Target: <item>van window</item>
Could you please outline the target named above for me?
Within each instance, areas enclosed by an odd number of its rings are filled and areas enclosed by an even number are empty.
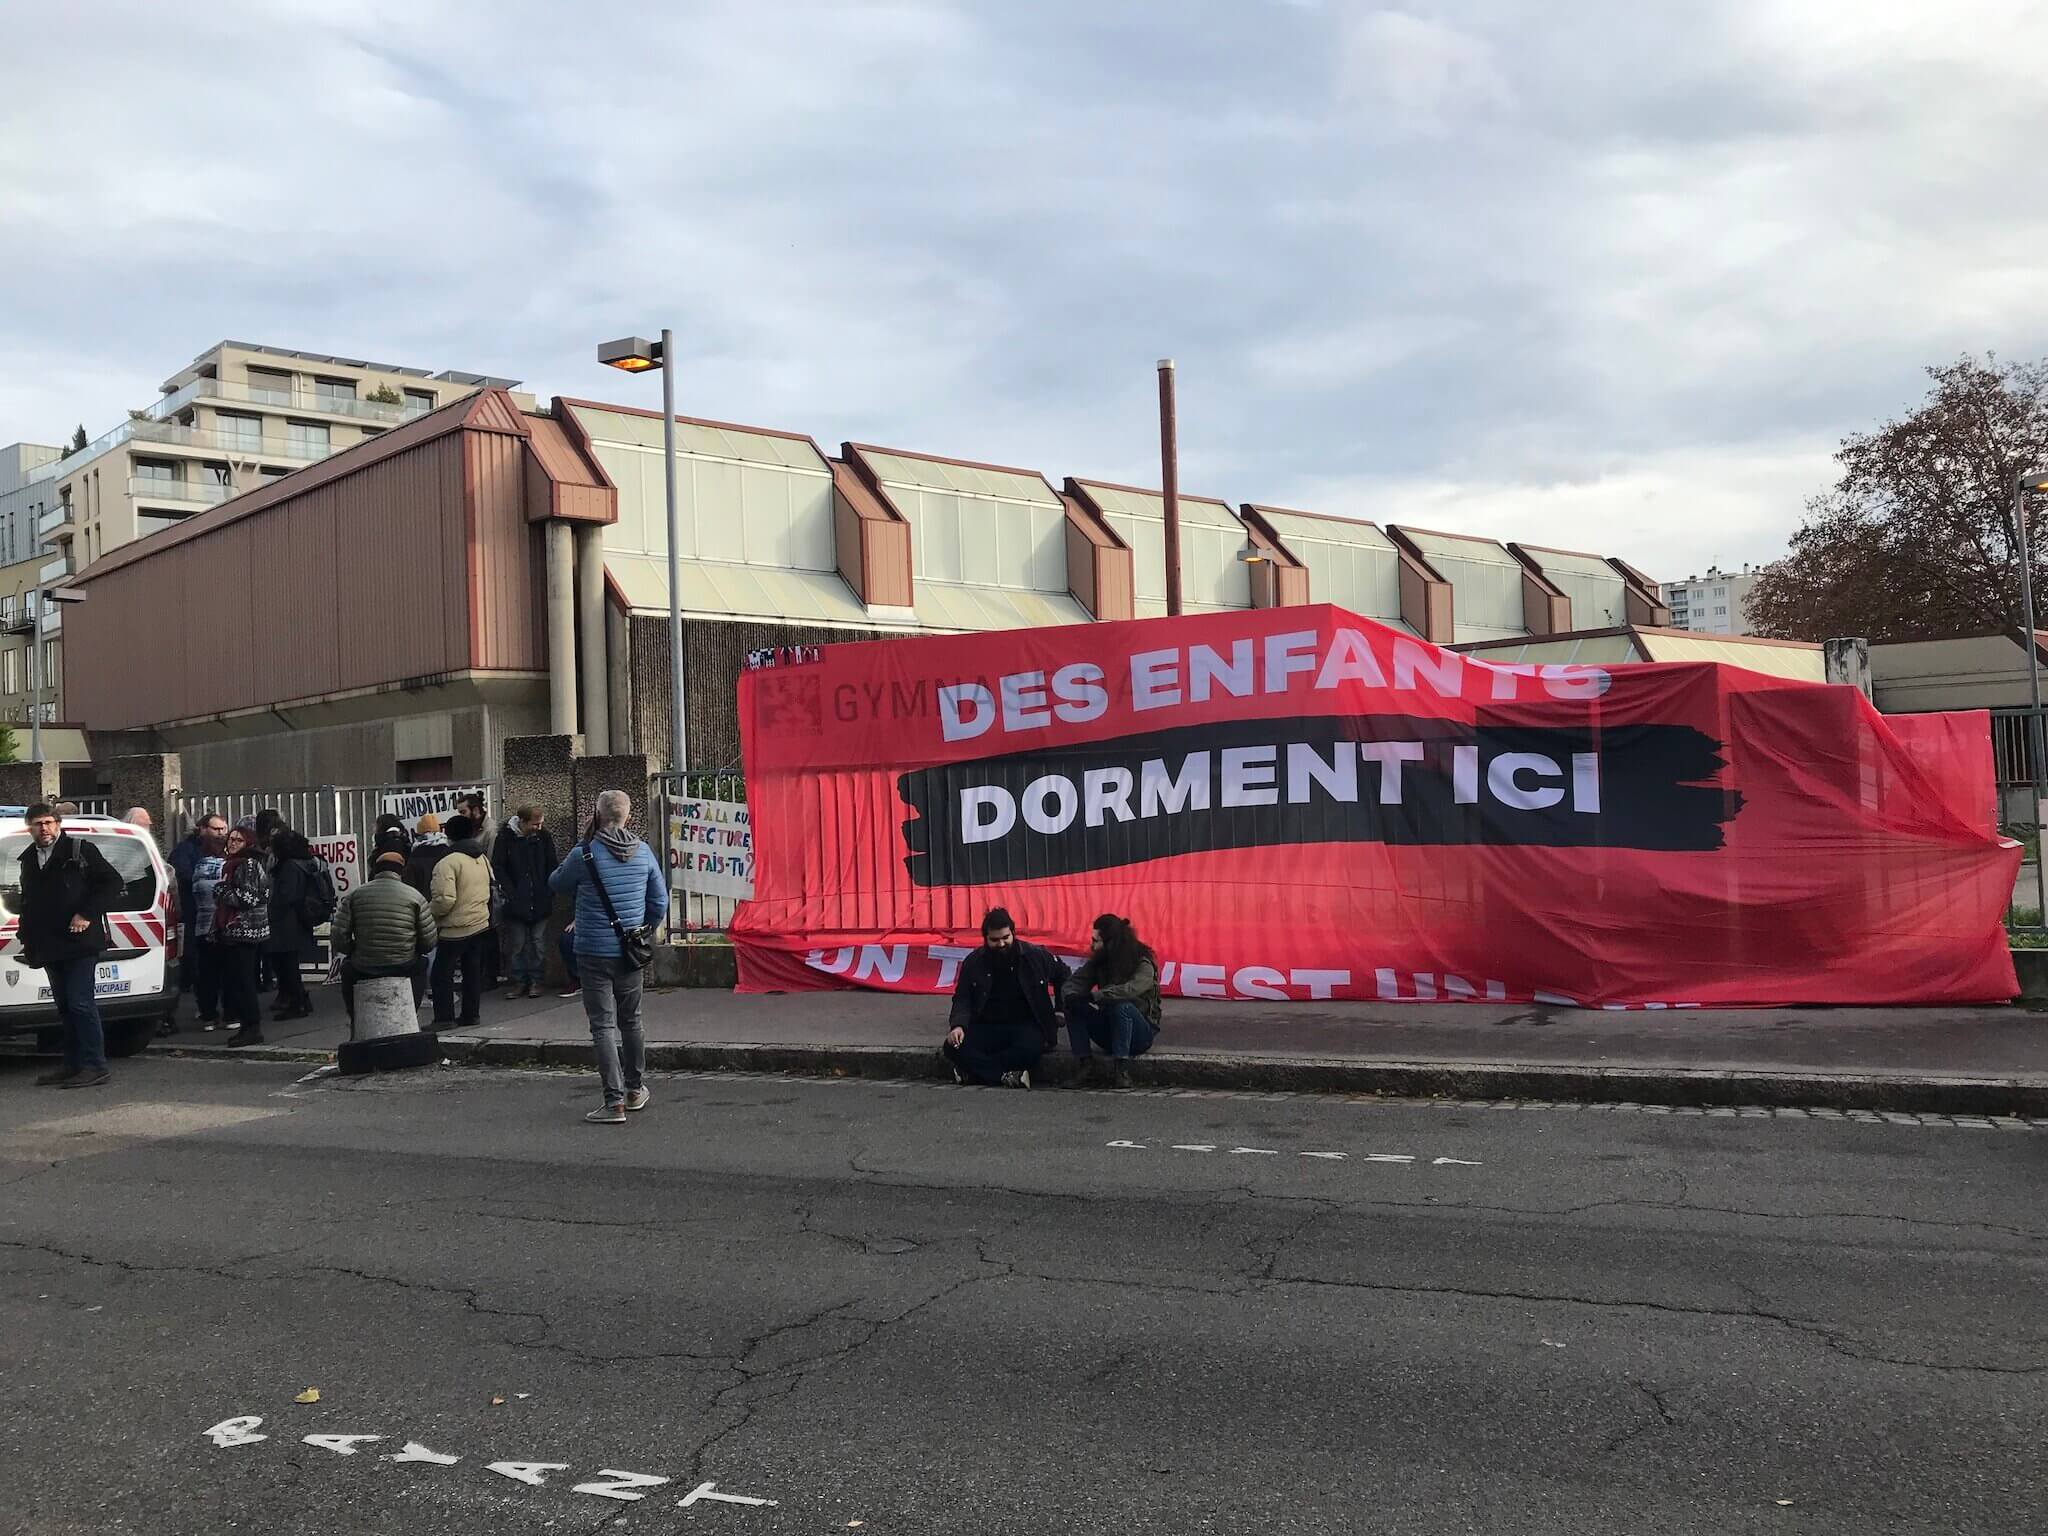
[[[158,892],[158,881],[149,847],[142,838],[71,830],[69,836],[95,846],[126,884],[125,896],[114,910],[125,912],[146,912],[154,906]],[[30,840],[25,829],[0,837],[0,901],[8,912],[20,910],[20,856],[29,849]]]

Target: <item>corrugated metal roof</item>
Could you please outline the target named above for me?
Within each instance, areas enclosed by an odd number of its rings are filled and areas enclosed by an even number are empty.
[[[1824,652],[1817,646],[1744,643],[1701,635],[1682,636],[1650,630],[1638,631],[1639,641],[1648,653],[1648,659],[1657,662],[1716,662],[1776,677],[1813,682],[1826,682]]]
[[[990,466],[971,465],[855,445],[864,461],[883,484],[1016,501],[1058,507],[1058,498],[1040,475]]]
[[[681,609],[686,616],[717,619],[737,617],[870,628],[890,627],[876,622],[838,573],[701,560],[680,561]],[[617,584],[629,609],[665,615],[670,607],[666,555],[641,555],[606,549],[606,570]]]
[[[706,423],[678,418],[675,430],[677,455],[808,471],[819,474],[828,473],[824,456],[809,439],[735,425]],[[663,440],[661,416],[566,401],[593,440],[660,450]]]
[[[1496,663],[1509,664],[1526,663],[1619,665],[1646,661],[1630,633],[1608,633],[1541,638],[1465,647],[1463,652]]]
[[[1253,509],[1270,525],[1286,547],[1310,571],[1310,597],[1317,602],[1328,601],[1411,634],[1416,632],[1400,616],[1400,555],[1392,540],[1372,524],[1261,507]]]
[[[1164,522],[1164,493],[1083,480],[1077,482],[1105,513]],[[1227,529],[1242,535],[1242,522],[1227,504],[1211,498],[1182,495],[1177,498],[1182,528],[1193,525]]]
[[[914,586],[915,608],[921,627],[972,632],[1090,623],[1090,615],[1069,595],[1009,588],[946,583],[924,580]]]

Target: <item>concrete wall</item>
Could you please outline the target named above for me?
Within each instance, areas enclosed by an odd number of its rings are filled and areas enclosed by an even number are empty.
[[[1983,708],[2024,708],[2029,702],[2026,654],[2017,640],[2002,634],[1931,641],[1873,644],[1868,652],[1873,701],[1885,713],[1908,713]]]
[[[398,781],[401,760],[446,755],[452,759],[455,779],[496,779],[505,739],[543,733],[547,723],[545,701],[534,703],[496,703],[380,718],[308,729],[278,728],[233,739],[178,741],[186,784],[202,790],[332,784],[378,784]]]

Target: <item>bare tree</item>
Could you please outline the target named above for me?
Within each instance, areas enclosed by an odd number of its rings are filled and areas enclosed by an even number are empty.
[[[1789,555],[1762,572],[1747,598],[1750,622],[1763,635],[1811,640],[1856,634],[1878,641],[1933,638],[2019,627],[2022,617],[2012,490],[2018,472],[2048,462],[2048,363],[2012,364],[1966,356],[1949,365],[1927,369],[1934,386],[1919,409],[1874,431],[1845,438],[1836,456],[1842,472],[1834,488],[1811,500]],[[2035,593],[2047,598],[2048,526],[2039,518],[2030,523]]]

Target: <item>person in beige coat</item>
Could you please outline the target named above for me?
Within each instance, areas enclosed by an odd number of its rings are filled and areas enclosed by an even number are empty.
[[[430,906],[439,936],[432,977],[435,1024],[475,1025],[479,1020],[483,977],[483,941],[490,932],[492,874],[473,820],[457,815],[447,823],[450,850],[432,869]],[[459,1019],[453,1010],[456,971],[460,970],[462,983],[462,1009]]]

